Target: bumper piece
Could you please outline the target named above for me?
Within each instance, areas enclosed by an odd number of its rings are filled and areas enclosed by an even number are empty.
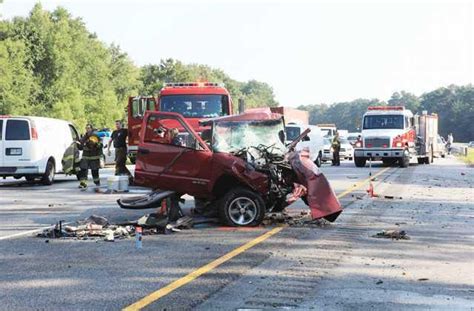
[[[355,157],[365,157],[370,158],[368,157],[377,158],[398,158],[403,156],[404,150],[405,149],[395,149],[373,148],[371,149],[355,149],[354,152]]]

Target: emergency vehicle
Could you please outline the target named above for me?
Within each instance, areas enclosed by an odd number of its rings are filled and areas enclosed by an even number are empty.
[[[402,167],[407,167],[412,159],[416,158],[419,164],[428,164],[433,162],[434,145],[436,141],[438,133],[438,118],[437,114],[428,114],[425,110],[421,115],[417,114],[415,115],[409,110],[402,106],[374,106],[368,107],[368,111],[364,115],[362,121],[362,139],[355,143],[354,158],[355,165],[358,167],[364,167],[367,160],[381,160],[384,164],[389,165],[397,163]]]
[[[173,112],[178,113],[183,116],[196,132],[201,133],[205,128],[199,125],[199,120],[231,115],[232,113],[232,100],[229,93],[222,83],[206,82],[181,82],[177,83],[166,83],[159,93],[158,97],[148,96],[129,97],[128,108],[129,152],[130,159],[134,164],[138,146],[142,121],[146,111],[152,111]]]

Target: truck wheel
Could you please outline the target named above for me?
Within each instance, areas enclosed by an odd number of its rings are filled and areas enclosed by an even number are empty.
[[[320,152],[318,155],[318,156],[314,162],[315,163],[317,167],[321,167],[321,163],[322,163],[321,159],[322,157]]]
[[[425,162],[425,158],[417,158],[417,159],[418,164],[422,165],[420,164],[425,164],[426,160]]]
[[[366,158],[358,157],[354,157],[354,162],[357,168],[358,167],[365,167],[367,159]]]
[[[26,177],[25,175],[25,179],[29,182],[31,182],[35,181],[35,180],[37,177],[33,175],[27,175]]]
[[[261,196],[245,188],[238,187],[232,189],[226,193],[219,203],[219,214],[221,221],[231,226],[258,226],[262,221],[265,214],[265,204]]]
[[[134,155],[129,155],[129,159],[132,164],[136,164],[136,156]]]
[[[392,159],[383,159],[382,161],[385,166],[392,166],[396,161]]]
[[[51,160],[49,160],[46,167],[46,170],[43,176],[42,177],[41,182],[45,185],[50,185],[54,182],[55,172],[55,166],[53,161]]]
[[[403,157],[399,158],[399,161],[400,167],[405,168],[409,166],[409,164],[410,160],[409,155],[407,151],[405,151]]]

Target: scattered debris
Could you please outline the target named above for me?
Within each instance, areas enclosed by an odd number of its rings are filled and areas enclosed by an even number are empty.
[[[262,223],[265,226],[273,225],[278,224],[286,224],[293,227],[325,227],[331,224],[330,222],[322,218],[320,219],[311,219],[311,211],[302,211],[298,213],[279,212],[277,213],[270,213],[266,215]]]
[[[418,281],[427,281],[430,279],[426,278],[419,278]]]
[[[398,222],[396,223],[395,224],[395,225],[400,226],[402,224],[408,224],[405,222]]]
[[[467,175],[463,172],[461,172],[461,175],[463,176]]]
[[[78,221],[73,224],[63,225],[63,221],[60,221],[52,228],[47,229],[37,235],[38,237],[51,238],[73,238],[82,240],[97,239],[101,239],[109,242],[113,242],[117,239],[126,239],[136,235],[137,228],[142,228],[141,234],[145,235],[160,234],[168,234],[174,232],[178,232],[182,229],[188,229],[193,227],[193,219],[188,216],[179,217],[176,221],[170,222],[167,215],[154,213],[146,215],[135,221],[118,224],[111,224],[106,217],[96,215],[92,215],[83,220]],[[49,239],[44,242],[49,244]]]
[[[378,280],[376,283],[376,285],[384,284],[383,283],[383,281],[382,280]]]
[[[107,219],[105,217],[96,215],[92,215],[81,221],[78,221],[79,224],[88,224],[90,223],[103,226],[107,226],[109,224]]]
[[[404,230],[398,231],[400,230],[383,230],[383,231],[378,233],[374,235],[372,235],[372,237],[377,238],[383,238],[400,240],[401,239],[405,240],[409,240],[410,238],[406,233]]]

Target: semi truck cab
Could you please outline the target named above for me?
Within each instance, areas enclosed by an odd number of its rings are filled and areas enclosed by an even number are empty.
[[[432,162],[433,146],[433,140],[438,130],[438,118],[436,114],[429,115],[425,112],[421,115],[415,115],[409,110],[402,106],[374,106],[368,107],[368,111],[364,115],[362,121],[362,140],[356,142],[354,153],[354,162],[357,167],[364,167],[367,160],[382,160],[387,166],[398,162],[401,167],[408,167],[411,158],[417,158],[419,164],[424,163],[428,164]]]

